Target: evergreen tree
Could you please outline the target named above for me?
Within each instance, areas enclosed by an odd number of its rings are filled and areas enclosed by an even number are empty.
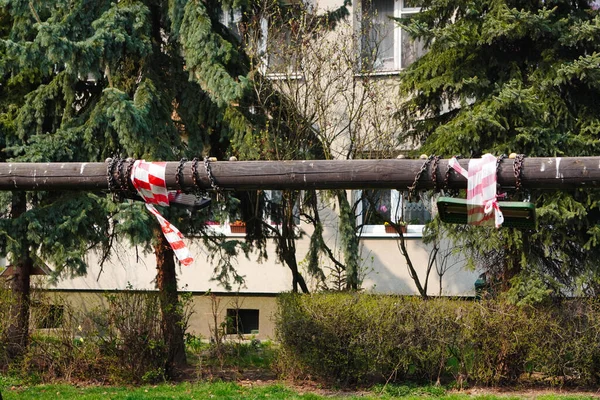
[[[222,157],[226,154],[231,139],[254,130],[256,121],[249,109],[248,58],[240,51],[239,40],[222,23],[222,2],[82,1],[23,2],[3,0],[0,4],[0,123],[3,161],[101,161],[121,154],[150,161],[189,158],[205,153]],[[155,249],[157,264],[157,286],[160,291],[164,336],[169,349],[168,368],[185,363],[182,320],[178,306],[177,283],[173,254],[156,223],[137,202],[113,203],[100,193],[27,193],[17,191],[2,194],[0,228],[0,249],[18,269],[12,288],[19,293],[18,323],[9,339],[21,350],[26,346],[30,271],[35,263],[48,263],[55,267],[57,274],[84,274],[86,267],[84,256],[93,246],[108,251],[113,236],[128,237],[132,243]],[[178,210],[165,210],[165,216],[185,234],[201,231],[203,215],[191,216]],[[228,260],[235,252],[236,241],[222,242],[211,240],[224,251],[216,275],[222,278],[237,277]]]
[[[514,152],[539,157],[584,156],[598,155],[600,123],[597,104],[600,99],[600,16],[596,7],[588,1],[461,0],[449,3],[441,0],[424,0],[422,12],[401,23],[412,35],[428,43],[429,52],[403,72],[400,94],[406,101],[397,113],[408,135],[423,142],[423,151],[447,156],[479,157],[487,151],[497,155]],[[517,198],[529,199],[537,205],[538,229],[531,230],[454,227],[455,235],[492,277],[498,278],[516,299],[534,298],[550,289],[554,292],[578,290],[587,293],[598,293],[598,225],[598,191],[581,189],[576,191],[526,191],[516,194]]]

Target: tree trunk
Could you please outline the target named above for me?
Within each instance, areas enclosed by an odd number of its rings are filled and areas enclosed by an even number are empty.
[[[288,255],[285,259],[285,261],[292,273],[292,290],[294,293],[298,293],[298,285],[301,291],[306,294],[310,292],[305,281],[303,277],[298,269],[298,267],[295,256],[290,256]]]
[[[25,238],[21,238],[22,252],[19,256],[15,256],[14,265],[15,274],[11,277],[11,289],[14,303],[10,309],[10,324],[7,330],[6,339],[8,357],[12,360],[19,357],[25,353],[28,344],[28,340],[30,308],[30,284],[31,274],[33,267],[33,261],[30,255],[30,250]],[[13,194],[13,199],[11,211],[11,218],[15,219],[22,215],[26,210],[26,201],[25,192]]]
[[[174,253],[168,242],[162,233],[160,229],[156,229],[156,235],[157,243],[155,248],[155,252],[157,265],[157,273],[156,282],[160,295],[162,319],[162,330],[168,353],[167,358],[166,372],[168,376],[172,376],[174,369],[185,366],[187,362],[185,350],[183,319],[182,311],[179,303],[177,287],[177,279],[175,267]]]
[[[340,217],[339,222],[339,229],[345,261],[346,285],[346,290],[358,290],[359,288],[359,244],[358,236],[356,234],[356,217],[348,200],[346,192],[342,190],[337,190],[336,195],[339,206]]]

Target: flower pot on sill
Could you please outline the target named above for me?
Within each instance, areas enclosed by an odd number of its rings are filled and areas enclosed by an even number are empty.
[[[391,234],[397,233],[397,232],[394,226],[390,225],[385,225],[385,229],[386,233],[393,233]],[[406,225],[402,225],[398,227],[400,228],[400,230],[403,234],[407,232],[407,227]]]
[[[232,233],[246,233],[246,226],[242,225],[230,225],[231,234]]]

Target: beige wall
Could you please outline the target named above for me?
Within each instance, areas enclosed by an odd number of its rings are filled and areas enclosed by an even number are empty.
[[[144,254],[131,246],[119,245],[114,254],[101,268],[95,255],[90,253],[88,274],[86,276],[60,279],[51,289],[86,291],[121,290],[129,286],[138,290],[151,290],[155,288],[154,280],[156,272],[154,254]],[[397,237],[382,233],[366,235],[361,238],[361,259],[364,290],[384,294],[418,294],[416,287],[409,274],[405,258],[400,253]],[[255,254],[247,258],[242,253],[234,263],[239,274],[245,277],[245,284],[240,287],[234,287],[233,291],[242,294],[274,294],[291,290],[292,278],[288,268],[277,261],[275,245],[269,241],[267,249],[269,259],[259,263]],[[194,292],[225,292],[224,287],[212,279],[214,267],[207,258],[207,251],[199,240],[188,240],[195,260],[190,266],[177,266],[178,281],[180,290]],[[453,265],[444,276],[442,295],[467,296],[474,294],[474,283],[477,278],[478,272],[465,270],[464,265],[460,260],[454,260],[449,265]],[[412,262],[420,277],[424,279],[431,248],[424,245],[419,231],[409,231],[406,240],[407,249]],[[323,214],[322,220],[325,225],[324,238],[329,247],[343,260],[339,250],[340,238],[337,229],[337,218],[335,213],[330,210]],[[305,230],[307,234],[297,241],[297,259],[300,265],[307,254],[312,226],[302,224],[301,229]],[[429,293],[435,296],[439,291],[439,283],[434,269],[430,274]],[[322,266],[327,274],[332,263],[325,257],[321,257]],[[316,288],[316,284],[304,273],[312,288]]]
[[[275,325],[274,318],[276,310],[276,295],[253,295],[249,296],[229,294],[217,294],[213,296],[203,293],[194,293],[190,306],[191,315],[187,332],[200,337],[205,340],[209,340],[213,334],[215,313],[218,326],[226,320],[227,309],[246,309],[259,310],[259,333],[254,335],[244,335],[245,338],[256,338],[260,340],[275,340]],[[89,314],[108,306],[105,297],[107,292],[77,291],[69,291],[53,290],[48,292],[48,301],[52,304],[69,306],[76,314]],[[227,336],[231,338],[238,338],[231,336]]]
[[[214,326],[214,315],[213,310],[216,310],[218,325],[225,320],[227,313],[227,309],[246,309],[259,310],[259,333],[251,336],[261,340],[270,340],[275,339],[275,323],[274,319],[276,311],[276,300],[275,296],[249,296],[215,295],[214,300],[208,295],[195,295],[193,298],[193,309],[194,313],[190,319],[189,331],[206,339],[210,338],[213,334]],[[246,334],[245,337],[251,337]]]

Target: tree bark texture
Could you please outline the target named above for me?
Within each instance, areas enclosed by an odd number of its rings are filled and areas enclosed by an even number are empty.
[[[161,323],[163,335],[167,348],[167,359],[166,372],[169,377],[174,373],[174,369],[185,366],[187,362],[185,350],[183,319],[181,307],[179,303],[174,255],[173,251],[161,230],[158,227],[155,231],[156,241],[155,251],[157,266],[156,284],[160,294],[161,310]]]

